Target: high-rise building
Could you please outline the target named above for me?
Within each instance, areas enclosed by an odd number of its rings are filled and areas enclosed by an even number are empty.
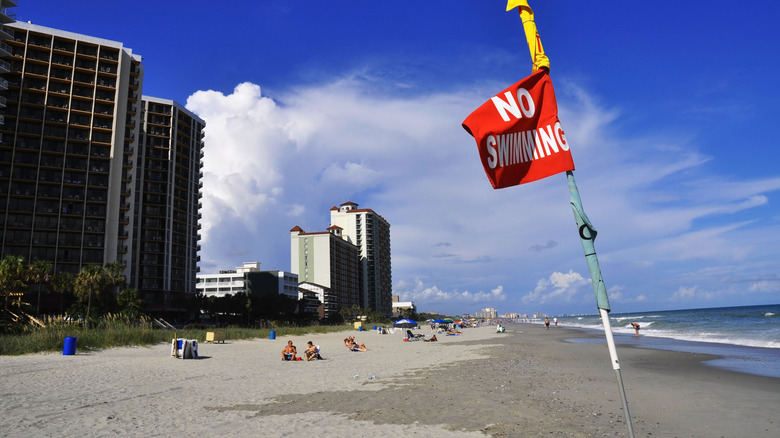
[[[299,281],[315,284],[330,290],[331,294],[336,299],[326,304],[339,309],[360,305],[360,286],[359,253],[358,247],[343,238],[340,227],[334,226],[329,227],[327,231],[319,232],[306,232],[297,225],[291,231],[291,272],[298,275]]]
[[[16,22],[2,27],[13,32],[13,38],[6,40],[5,50],[11,50],[7,73],[8,89],[5,93],[4,125],[0,126],[0,251],[3,255],[19,255],[30,261],[42,260],[51,262],[55,272],[76,272],[88,264],[103,264],[116,261],[129,267],[127,254],[131,251],[130,231],[132,224],[134,150],[137,146],[140,114],[138,106],[143,69],[141,57],[121,43],[25,23]]]
[[[14,38],[14,31],[7,25],[15,22],[15,13],[9,8],[17,6],[16,2],[12,0],[0,0],[0,75],[11,72],[11,66],[8,60],[13,53],[13,49],[5,41]],[[5,77],[0,77],[0,93],[5,92],[8,88],[8,81]],[[6,100],[5,96],[0,96],[0,108],[5,108],[6,104]],[[4,125],[4,118],[0,113],[0,126]],[[0,142],[2,142],[2,138],[0,133]]]
[[[126,267],[124,273],[130,287],[138,289],[146,304],[145,310],[156,313],[184,310],[184,294],[194,294],[197,273],[204,121],[172,100],[141,96],[143,73],[142,58],[122,43],[31,24],[17,22],[0,26],[0,40],[4,35],[12,37],[0,45],[0,54],[8,52],[7,61],[0,60],[0,73],[5,71],[0,82],[0,113],[4,122],[0,128],[0,258],[15,254],[29,261],[50,261],[54,272],[77,272],[86,265],[118,262]],[[12,2],[0,0],[3,7]]]
[[[346,202],[337,207],[331,208],[331,225],[341,227],[343,239],[358,247],[360,264],[360,303],[362,307],[371,308],[378,312],[388,315],[392,314],[392,281],[391,268],[390,223],[371,209],[359,209],[357,204],[353,202]]]
[[[184,294],[194,294],[195,290],[199,244],[200,194],[202,171],[204,121],[174,101],[147,96],[142,96],[141,138],[136,156],[135,201],[133,206],[133,234],[130,285],[138,289],[146,304],[146,310],[176,312],[184,310]]]
[[[347,202],[338,207],[334,207],[330,210],[331,224],[327,231],[305,233],[298,225],[291,230],[291,270],[298,274],[301,282],[309,282],[330,288],[331,292],[339,298],[338,308],[350,307],[355,304],[388,315],[392,315],[392,287],[390,241],[390,225],[383,217],[369,209],[358,209],[358,203]]]

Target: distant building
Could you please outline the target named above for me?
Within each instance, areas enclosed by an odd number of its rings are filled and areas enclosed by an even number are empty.
[[[477,318],[488,319],[493,319],[497,318],[497,312],[495,308],[489,307],[490,308],[485,308],[478,312],[476,312],[476,316]]]
[[[230,294],[231,295],[241,292],[247,293],[248,291],[245,281],[245,274],[252,272],[260,272],[260,262],[245,262],[242,267],[238,267],[232,270],[223,270],[218,273],[212,274],[197,274],[196,291],[201,294],[207,297],[211,296],[220,297]]]
[[[365,308],[369,308],[386,315],[392,314],[392,288],[390,226],[389,222],[371,209],[359,209],[357,203],[351,202],[346,202],[337,207],[330,208],[331,225],[340,227],[343,238],[358,247],[359,251],[360,281],[360,305]]]
[[[298,301],[298,276],[289,272],[275,270],[271,271],[260,271],[260,262],[245,262],[243,266],[230,270],[224,270],[214,274],[197,274],[196,290],[205,296],[221,297],[229,294],[244,293],[248,295],[284,295]]]
[[[412,301],[393,301],[392,304],[392,315],[395,317],[401,316],[403,310],[410,310],[411,312],[416,313],[416,307]]]
[[[355,245],[342,238],[342,228],[333,225],[323,232],[306,232],[297,225],[290,230],[291,242],[291,272],[296,274],[301,282],[313,283],[328,289],[336,298],[338,310],[360,304],[359,250]]]
[[[311,313],[316,313],[320,319],[326,319],[338,313],[339,309],[338,298],[330,289],[320,285],[308,282],[299,283],[299,300],[303,301],[304,311]]]
[[[267,295],[271,294],[281,296],[286,296],[296,301],[299,299],[298,284],[298,278],[297,274],[285,271],[275,270],[269,271],[251,271],[245,273],[245,282],[248,295]]]

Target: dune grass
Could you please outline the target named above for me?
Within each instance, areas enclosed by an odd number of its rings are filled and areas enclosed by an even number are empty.
[[[160,343],[169,343],[174,336],[186,339],[196,339],[201,342],[205,341],[206,331],[216,331],[223,332],[228,340],[268,338],[271,330],[275,330],[277,336],[290,336],[341,331],[350,328],[346,325],[293,327],[278,326],[271,329],[256,329],[236,327],[206,328],[161,329],[153,326],[149,320],[131,320],[118,316],[108,316],[101,319],[95,326],[87,328],[81,323],[51,320],[46,322],[46,327],[37,327],[29,326],[19,333],[0,335],[0,355],[19,355],[46,352],[62,352],[65,337],[77,337],[77,351],[94,351],[118,347],[152,345]]]

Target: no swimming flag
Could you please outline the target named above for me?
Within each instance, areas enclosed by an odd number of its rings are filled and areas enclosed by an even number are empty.
[[[468,116],[461,125],[476,139],[480,158],[488,178],[495,189],[503,188],[535,181],[562,172],[574,170],[574,164],[565,134],[558,118],[557,105],[551,80],[546,69],[539,69],[531,75],[495,95]]]

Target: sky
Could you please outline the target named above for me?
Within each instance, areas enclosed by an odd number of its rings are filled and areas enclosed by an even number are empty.
[[[517,187],[493,190],[482,168],[474,139],[460,126],[466,116],[497,93],[531,73],[531,61],[517,10],[505,12],[506,1],[397,0],[383,3],[350,0],[327,2],[236,0],[221,4],[203,1],[128,1],[78,0],[70,2],[19,0],[17,20],[121,42],[144,58],[143,94],[177,101],[206,121],[201,272],[208,273],[258,260],[263,270],[290,270],[290,230],[297,225],[307,231],[324,231],[329,225],[329,209],[348,201],[377,212],[391,224],[393,294],[414,302],[419,311],[456,315],[493,307],[501,313],[590,314],[597,312],[590,276],[572,212],[564,173]],[[576,166],[574,174],[585,211],[599,233],[595,245],[613,313],[780,303],[780,170],[777,138],[772,134],[780,112],[778,2],[673,1],[633,2],[531,1],[541,39],[549,59],[561,120]]]

